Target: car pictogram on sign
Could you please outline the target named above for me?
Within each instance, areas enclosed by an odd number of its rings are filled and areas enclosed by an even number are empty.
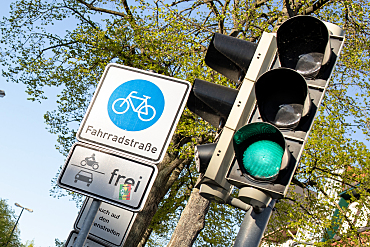
[[[93,175],[92,173],[81,170],[75,175],[75,179],[74,181],[76,184],[78,180],[84,182],[88,183],[87,184],[87,186],[90,186],[91,182],[92,184],[93,179]]]

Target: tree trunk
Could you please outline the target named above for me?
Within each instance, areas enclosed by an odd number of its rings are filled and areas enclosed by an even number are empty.
[[[188,202],[184,210],[181,215],[180,219],[175,230],[167,247],[191,247],[196,239],[198,235],[205,225],[205,217],[209,209],[210,201],[204,198],[199,194],[199,188],[194,188],[191,194]]]
[[[147,228],[138,245],[136,246],[138,247],[142,247],[146,245],[146,243],[148,240],[153,230],[153,228]]]
[[[177,155],[173,155],[166,153],[164,160],[158,164],[158,173],[157,177],[149,194],[146,202],[142,211],[139,212],[131,229],[127,239],[123,247],[134,247],[143,246],[146,242],[150,235],[151,231],[146,232],[149,226],[152,219],[158,208],[160,202],[166,194],[171,187],[174,182],[178,177],[181,171],[185,166],[190,164],[191,159],[180,159]]]

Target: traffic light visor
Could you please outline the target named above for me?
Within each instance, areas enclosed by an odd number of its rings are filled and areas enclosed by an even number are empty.
[[[212,38],[210,45],[209,45],[205,59],[205,63],[211,68],[235,82],[237,82],[241,79],[248,69],[257,47],[257,44],[219,33],[215,33]]]
[[[268,181],[274,181],[282,168],[283,158],[286,147],[284,138],[280,131],[277,128],[270,124],[261,122],[255,122],[242,127],[236,132],[233,138],[233,143],[236,157],[241,170],[246,174],[257,180]]]
[[[306,78],[315,78],[318,74],[322,66],[328,63],[331,53],[329,32],[325,24],[317,18],[310,16],[296,16],[285,21],[279,28],[277,32],[277,43],[279,58],[282,67],[294,69],[299,73]]]
[[[311,102],[306,81],[301,75],[292,69],[284,68],[280,68],[268,71],[258,78],[255,89],[258,109],[263,120],[272,124],[279,128],[286,129],[294,129],[299,125],[301,118],[308,114],[311,106]]]
[[[238,93],[238,90],[227,87],[198,79],[195,79],[193,86],[188,99],[187,106],[189,110],[196,114],[208,122],[215,127],[223,127],[222,125],[228,117]]]
[[[196,165],[197,171],[200,173],[204,173],[206,170],[211,159],[217,144],[218,143],[208,143],[210,144],[197,145],[194,150],[194,157]]]

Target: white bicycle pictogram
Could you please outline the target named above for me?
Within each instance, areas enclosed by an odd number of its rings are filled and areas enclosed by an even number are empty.
[[[143,95],[144,98],[138,97],[139,96],[135,96],[132,94],[137,94],[139,92],[133,91],[125,98],[119,98],[114,101],[112,105],[112,110],[117,114],[123,114],[127,112],[131,106],[133,111],[138,113],[138,118],[143,121],[148,121],[152,120],[155,116],[156,115],[156,111],[154,107],[150,105],[147,104],[148,99],[152,98],[151,97]],[[136,108],[132,102],[132,98],[137,99],[142,101]],[[118,109],[117,111],[116,109],[116,104],[121,101],[123,101],[119,104]],[[152,115],[149,114],[149,108],[153,111]]]

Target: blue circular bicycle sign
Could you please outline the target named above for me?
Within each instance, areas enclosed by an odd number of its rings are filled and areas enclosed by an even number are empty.
[[[108,101],[107,109],[110,120],[118,127],[127,131],[140,131],[148,128],[156,123],[163,113],[165,102],[163,94],[160,89],[156,85],[149,81],[140,79],[128,81],[115,88]]]

